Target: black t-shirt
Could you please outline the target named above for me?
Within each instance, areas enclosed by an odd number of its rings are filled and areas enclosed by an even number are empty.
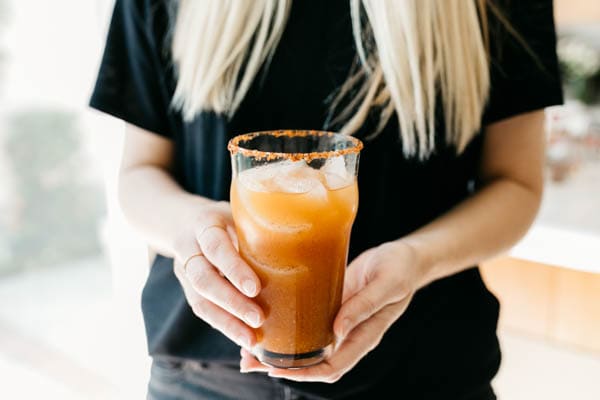
[[[200,113],[192,122],[184,122],[181,113],[170,107],[175,81],[166,35],[170,11],[165,0],[117,0],[97,82],[91,101],[91,106],[174,141],[175,178],[187,191],[217,200],[228,200],[231,174],[227,142],[234,135],[251,131],[277,129],[323,129],[329,108],[326,99],[346,78],[355,55],[348,0],[294,0],[288,23],[265,78],[257,79],[232,120],[209,112]],[[385,381],[393,381],[402,394],[449,393],[460,388],[487,383],[497,371],[501,356],[496,335],[498,302],[485,286],[477,268],[473,267],[451,277],[434,282],[417,293],[405,314],[388,330],[380,345],[336,384],[294,384],[311,393],[335,394]],[[365,141],[359,168],[360,205],[351,238],[350,259],[366,249],[400,237],[431,221],[469,196],[477,186],[477,174],[483,134],[479,134],[459,157],[445,142],[443,117],[437,121],[438,141],[435,153],[424,162],[403,156],[396,122],[393,117],[387,127],[374,139]],[[557,63],[551,0],[503,1],[505,14],[536,55],[537,61],[492,18],[491,91],[483,125],[522,113],[561,103],[562,95]],[[172,269],[172,260],[158,255],[152,267],[141,299],[150,355],[233,363],[239,361],[239,348],[192,314]]]

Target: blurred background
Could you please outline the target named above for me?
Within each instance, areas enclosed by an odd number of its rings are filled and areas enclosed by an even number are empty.
[[[149,365],[139,303],[140,292],[148,270],[147,250],[125,223],[115,201],[116,176],[122,142],[123,123],[90,110],[86,106],[103,48],[113,0],[0,0],[0,235],[0,399],[144,399]],[[600,399],[600,0],[554,0],[559,34],[558,48],[567,98],[565,106],[547,109],[547,184],[541,212],[529,234],[508,254],[481,266],[487,283],[502,303],[500,337],[505,359],[494,385],[500,399]]]

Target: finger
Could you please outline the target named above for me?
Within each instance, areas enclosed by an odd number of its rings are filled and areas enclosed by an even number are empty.
[[[180,273],[176,273],[184,292],[187,301],[195,315],[203,320],[226,336],[240,346],[250,348],[256,343],[256,337],[254,331],[238,319],[216,305],[205,299],[195,291],[186,277]]]
[[[358,292],[364,284],[368,275],[365,273],[368,268],[369,262],[373,253],[372,249],[362,253],[351,262],[345,272],[344,285],[342,300],[343,303]]]
[[[343,338],[358,325],[378,312],[387,305],[400,299],[394,298],[394,292],[395,284],[393,280],[380,278],[376,278],[343,303],[338,313],[334,322],[334,331],[338,337]]]
[[[221,271],[228,280],[243,293],[250,297],[256,296],[260,290],[260,281],[254,272],[240,256],[233,244],[229,235],[226,230],[226,226],[221,226],[211,225],[198,231],[196,238],[200,246],[202,252],[211,264]]]
[[[190,259],[185,270],[185,276],[195,291],[203,297],[255,328],[259,327],[264,322],[264,313],[258,305],[242,294],[217,272],[217,270],[210,264],[206,258],[201,256]]]
[[[194,314],[214,328],[218,330],[239,346],[249,349],[255,345],[256,341],[256,336],[252,329],[235,317],[215,304],[199,295],[192,296],[192,300],[188,299],[190,305]]]
[[[241,350],[240,371],[244,373],[249,372],[268,372],[270,368],[259,361],[256,358],[251,352],[243,348]]]
[[[317,365],[297,370],[281,369],[263,365],[256,360],[250,352],[242,350],[242,359],[241,363],[245,368],[245,372],[267,372],[269,376],[297,381],[315,381],[332,383],[336,381],[355,365],[361,359],[379,343],[380,338],[383,334],[378,335],[378,332],[385,332],[394,319],[389,313],[384,313],[382,309],[381,316],[373,316],[373,319],[364,323],[359,327],[345,340],[340,345],[334,354],[328,359]]]
[[[181,235],[177,240],[174,247],[175,256],[174,259],[174,267],[176,272],[183,273],[183,265],[189,257],[198,254],[200,254],[201,250],[194,236],[193,232],[190,232],[185,235]]]
[[[231,340],[240,346],[250,348],[254,346],[256,342],[256,337],[254,331],[241,321],[228,312],[204,298],[193,288],[180,263],[175,261],[175,274],[179,281],[184,292],[185,297],[195,315],[206,322],[214,328],[220,331]],[[194,257],[191,261],[198,257]]]

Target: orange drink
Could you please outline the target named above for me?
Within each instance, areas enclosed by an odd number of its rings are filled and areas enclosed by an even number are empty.
[[[256,299],[267,315],[264,324],[256,330],[258,343],[253,351],[262,362],[283,368],[308,366],[320,362],[330,353],[333,343],[333,322],[341,304],[342,291],[351,229],[358,206],[358,194],[356,174],[360,142],[346,136],[322,132],[300,131],[274,132],[245,135],[246,139],[230,143],[234,167],[230,199],[239,242],[239,252],[261,279],[262,291]],[[258,150],[251,147],[257,135],[269,135],[273,151]],[[321,143],[322,152],[295,152],[307,139]],[[245,155],[241,147],[251,152]],[[252,158],[256,163],[241,158]],[[326,149],[329,142],[332,150]]]

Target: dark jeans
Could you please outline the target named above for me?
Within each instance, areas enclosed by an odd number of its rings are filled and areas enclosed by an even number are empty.
[[[155,358],[152,367],[147,400],[313,400],[315,397],[308,397],[283,384],[278,380],[259,373],[241,374],[238,365],[210,364],[188,361],[181,362]],[[468,396],[462,396],[456,400],[496,400],[492,387],[488,385],[479,390],[475,390]],[[380,388],[376,389],[378,393],[389,393],[385,398],[413,400],[413,398],[403,396],[391,387],[387,390]],[[384,398],[367,392],[344,399],[381,399]],[[444,395],[443,400],[455,400]]]
[[[267,400],[274,399],[296,400],[305,399],[275,379],[259,373],[243,374],[239,372],[239,366],[213,363],[209,364],[192,361],[176,362],[155,358],[152,365],[151,374],[148,390],[148,400]]]

